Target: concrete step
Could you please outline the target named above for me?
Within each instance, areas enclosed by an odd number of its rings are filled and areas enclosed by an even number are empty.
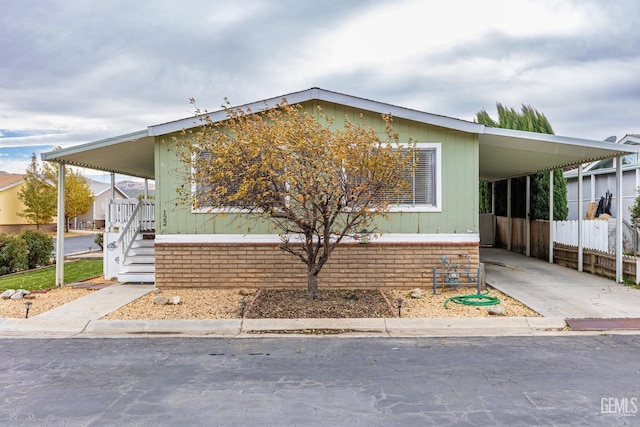
[[[155,283],[155,274],[151,273],[137,273],[133,272],[129,273],[123,273],[118,273],[118,282],[125,283]]]
[[[155,253],[154,248],[148,248],[142,247],[140,248],[131,248],[129,251],[128,257],[143,256],[154,256]]]
[[[120,273],[136,272],[140,272],[155,273],[155,265],[152,263],[130,263],[123,265],[120,269]]]
[[[123,265],[123,267],[129,265],[136,265],[141,264],[152,265],[152,267],[155,263],[155,258],[152,254],[150,255],[141,255],[131,256],[131,255],[127,257]]]
[[[153,248],[154,246],[154,240],[136,239],[132,242],[132,248],[134,247],[138,248],[139,247],[144,247]]]

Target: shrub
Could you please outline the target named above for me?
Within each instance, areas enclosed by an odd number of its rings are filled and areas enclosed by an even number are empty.
[[[30,269],[50,264],[51,257],[54,247],[53,238],[48,236],[44,233],[34,230],[24,230],[19,236],[26,242],[28,250],[28,268]]]
[[[4,234],[0,234],[0,275],[7,274],[28,269],[28,249],[27,244],[20,236]]]
[[[98,233],[95,238],[94,241],[100,248],[101,249],[103,249],[103,245],[104,241],[103,233]]]
[[[635,225],[640,219],[640,188],[639,186],[636,190],[637,195],[634,201],[634,204],[629,208],[632,221]]]

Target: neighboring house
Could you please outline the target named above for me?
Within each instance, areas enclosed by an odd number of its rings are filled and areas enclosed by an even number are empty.
[[[18,233],[24,229],[29,228],[35,229],[37,225],[28,223],[26,219],[18,214],[25,209],[25,206],[18,196],[22,186],[25,182],[24,175],[18,174],[0,173],[0,233]],[[52,231],[56,228],[54,224],[42,224],[39,228],[43,231]]]
[[[119,181],[116,183],[117,187],[125,193],[128,197],[133,199],[138,198],[145,198],[145,193],[147,196],[147,198],[153,198],[155,194],[155,190],[152,183],[148,183],[147,188],[145,188],[145,183],[141,182],[126,180],[128,181]]]
[[[90,179],[87,179],[91,191],[94,196],[94,201],[90,208],[86,213],[71,220],[71,228],[78,229],[105,229],[105,214],[108,200],[112,198],[111,185]],[[117,186],[114,187],[114,199],[128,199],[127,194]]]
[[[299,104],[309,111],[320,105],[327,115],[335,118],[334,126],[343,126],[345,114],[354,121],[362,120],[382,133],[384,126],[380,114],[392,114],[394,128],[403,143],[412,138],[429,162],[426,171],[431,178],[427,186],[413,188],[416,202],[392,207],[388,220],[379,219],[374,227],[379,236],[368,244],[344,243],[335,251],[319,277],[320,287],[426,287],[432,285],[432,268],[441,266],[441,256],[445,255],[453,263],[465,265],[468,258],[472,269],[478,267],[480,238],[478,185],[480,181],[495,181],[578,164],[593,159],[621,156],[635,150],[627,146],[560,136],[493,128],[476,123],[414,110],[316,88],[302,91],[241,106],[256,111],[274,107],[285,98],[291,104]],[[242,220],[242,212],[219,217],[178,204],[176,189],[183,185],[179,171],[184,169],[175,152],[174,138],[183,138],[182,130],[196,127],[199,122],[192,117],[149,127],[142,131],[43,154],[41,159],[155,180],[155,201],[143,201],[134,209],[115,205],[111,218],[121,218],[108,225],[105,234],[105,274],[109,277],[117,275],[121,281],[155,281],[157,286],[228,287],[232,286],[287,287],[306,285],[306,266],[296,258],[280,250],[277,232],[264,223],[253,224],[250,229]],[[149,244],[155,236],[154,252],[128,249],[138,247],[134,239]],[[228,118],[223,110],[208,114],[215,123]],[[155,268],[141,274],[143,262],[155,262]],[[134,266],[137,255],[145,260]]]
[[[597,202],[608,193],[612,194],[611,213],[616,218],[620,213],[615,211],[616,201],[619,196],[616,192],[616,159],[609,158],[589,163],[583,166],[583,187],[582,210],[585,215],[587,211],[587,207],[590,202]],[[630,223],[630,208],[634,203],[638,194],[637,190],[640,186],[640,156],[636,153],[631,153],[621,157],[622,161],[622,218]],[[578,169],[572,169],[564,173],[567,184],[568,220],[578,220]],[[627,135],[618,142],[618,144],[634,147],[640,146],[640,135]]]

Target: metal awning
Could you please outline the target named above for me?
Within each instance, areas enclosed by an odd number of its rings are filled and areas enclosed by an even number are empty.
[[[632,153],[637,155],[639,148],[628,144],[618,144],[558,136],[485,127],[483,133],[479,134],[479,178],[483,181],[495,181],[534,174],[543,171],[581,164]],[[154,180],[155,178],[154,143],[155,137],[149,136],[147,130],[135,133],[41,154],[42,160],[63,163],[70,165]]]
[[[528,132],[486,127],[483,133],[479,135],[479,173],[481,181],[495,181],[522,176],[531,175],[539,172],[592,162],[606,158],[616,157],[631,153],[638,153],[638,148],[619,144]]]
[[[305,90],[237,107],[257,111],[275,106],[284,99],[293,104],[316,100],[321,100],[379,113],[389,113],[396,117],[478,135],[479,145],[479,178],[483,181],[493,181],[529,175],[543,171],[591,162],[602,159],[640,153],[640,147],[623,144],[488,127],[480,124],[405,108],[316,88]],[[197,126],[197,122],[192,117],[149,127],[145,130],[42,154],[42,160],[50,161],[148,179],[155,179],[154,145],[156,136],[160,136]],[[222,110],[208,114],[213,121],[225,120],[227,114]]]
[[[67,164],[68,165],[81,167],[147,179],[155,180],[154,143],[154,137],[149,136],[147,130],[98,141],[41,154],[42,160]]]

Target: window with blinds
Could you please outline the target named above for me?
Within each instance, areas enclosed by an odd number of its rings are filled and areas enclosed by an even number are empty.
[[[213,183],[207,181],[205,177],[200,177],[200,179],[195,181],[194,185],[192,188],[192,192],[200,207],[204,208],[213,206],[213,203],[211,193],[215,187]],[[227,208],[246,209],[253,207],[251,201],[243,200],[237,200],[233,202],[229,201],[226,205]],[[235,179],[229,179],[226,185],[229,193],[235,193],[239,188],[241,181],[240,177]],[[200,158],[205,161],[211,160],[211,152],[200,152]]]
[[[410,189],[398,199],[398,204],[408,206],[432,206],[436,204],[436,187],[436,148],[425,148],[417,147],[414,152],[416,168],[413,172],[407,173],[405,177],[410,184]]]

